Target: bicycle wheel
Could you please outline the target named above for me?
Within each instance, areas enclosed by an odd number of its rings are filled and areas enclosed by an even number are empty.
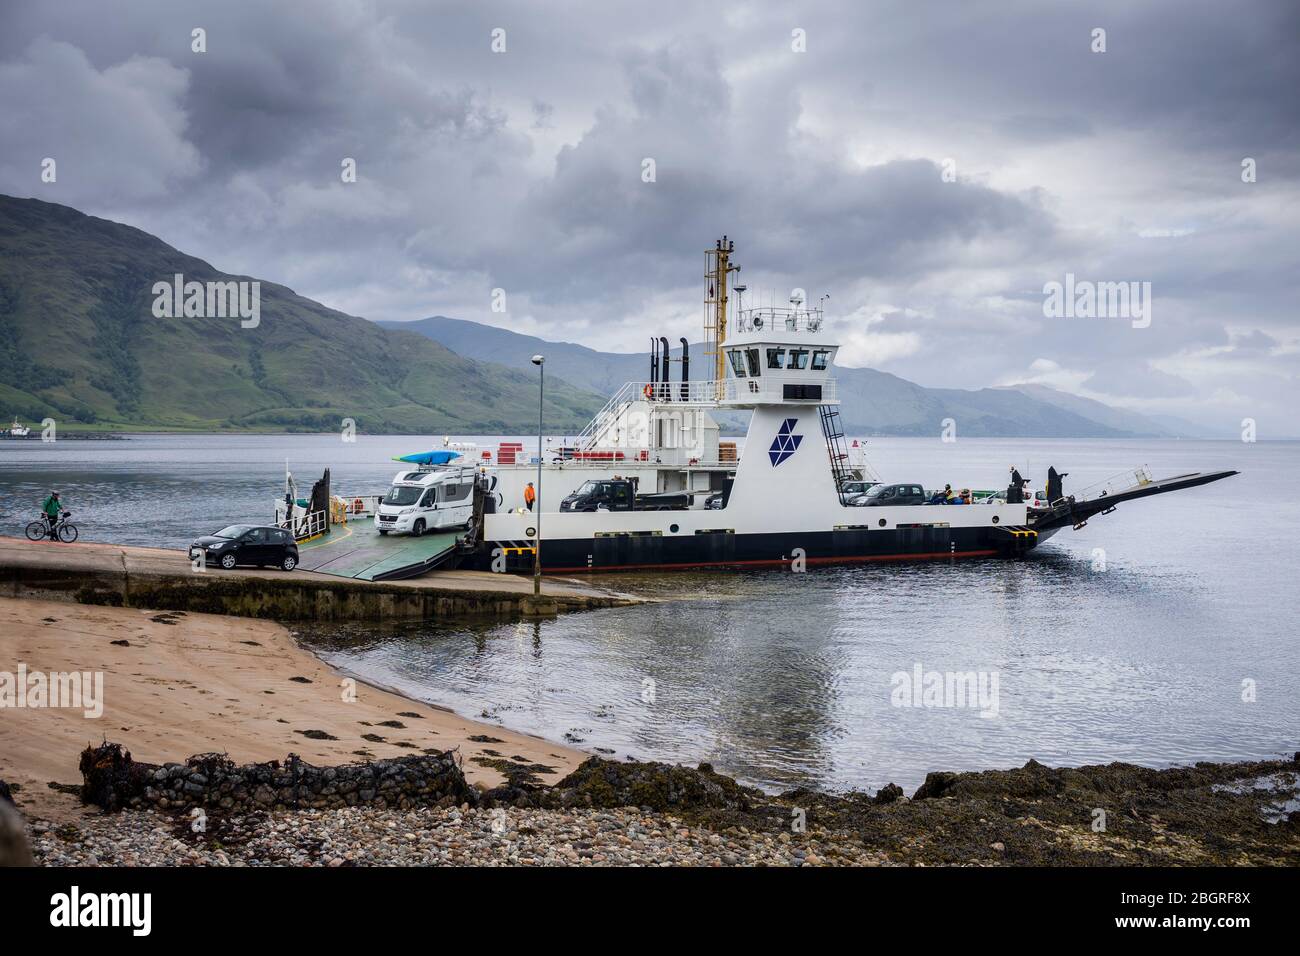
[[[26,527],[26,535],[29,540],[37,541],[48,536],[48,526],[46,522],[38,519],[29,523]]]
[[[75,525],[67,523],[62,523],[58,529],[59,539],[65,543],[71,543],[76,541],[78,536],[78,531]]]

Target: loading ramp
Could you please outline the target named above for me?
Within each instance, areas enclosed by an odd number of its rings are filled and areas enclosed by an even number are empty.
[[[380,535],[369,520],[331,527],[330,532],[300,545],[299,565],[302,569],[359,580],[380,581],[400,580],[419,576],[451,562],[458,556],[458,547],[463,531],[433,532],[417,537],[406,535]]]

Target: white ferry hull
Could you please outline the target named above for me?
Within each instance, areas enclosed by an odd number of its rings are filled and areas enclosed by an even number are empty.
[[[1027,521],[1026,505],[919,505],[896,507],[852,507],[839,502],[816,405],[800,407],[762,407],[755,409],[730,498],[723,509],[611,512],[549,512],[541,515],[541,557],[544,570],[562,572],[652,568],[673,569],[726,566],[777,566],[801,560],[808,566],[890,560],[988,556],[1026,551],[1037,540],[1034,534],[1017,534]],[[536,514],[486,514],[478,565],[489,570],[523,570],[532,565],[538,522]]]

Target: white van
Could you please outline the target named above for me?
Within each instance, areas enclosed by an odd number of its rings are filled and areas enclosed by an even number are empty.
[[[465,528],[472,518],[475,469],[469,466],[452,465],[399,472],[395,477],[389,490],[381,500],[374,519],[375,528],[382,536],[391,532],[418,536],[428,531]]]

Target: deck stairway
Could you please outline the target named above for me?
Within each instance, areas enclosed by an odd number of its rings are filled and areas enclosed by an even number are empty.
[[[619,421],[624,410],[634,401],[643,398],[644,394],[640,383],[628,382],[608,400],[606,404],[593,418],[575,440],[575,447],[582,450],[590,449],[602,444],[602,440],[611,427]]]
[[[823,434],[826,442],[832,471],[837,489],[842,488],[844,482],[854,477],[849,462],[849,457],[844,441],[844,434],[837,406],[829,405],[820,405],[819,410]]]
[[[617,436],[618,429],[625,426],[625,412],[636,402],[648,403],[652,425],[654,415],[661,410],[688,407],[713,408],[717,406],[719,398],[735,385],[730,380],[722,383],[710,380],[683,382],[627,382],[615,393],[579,434],[574,444],[580,452],[605,447],[617,447],[623,443]]]

